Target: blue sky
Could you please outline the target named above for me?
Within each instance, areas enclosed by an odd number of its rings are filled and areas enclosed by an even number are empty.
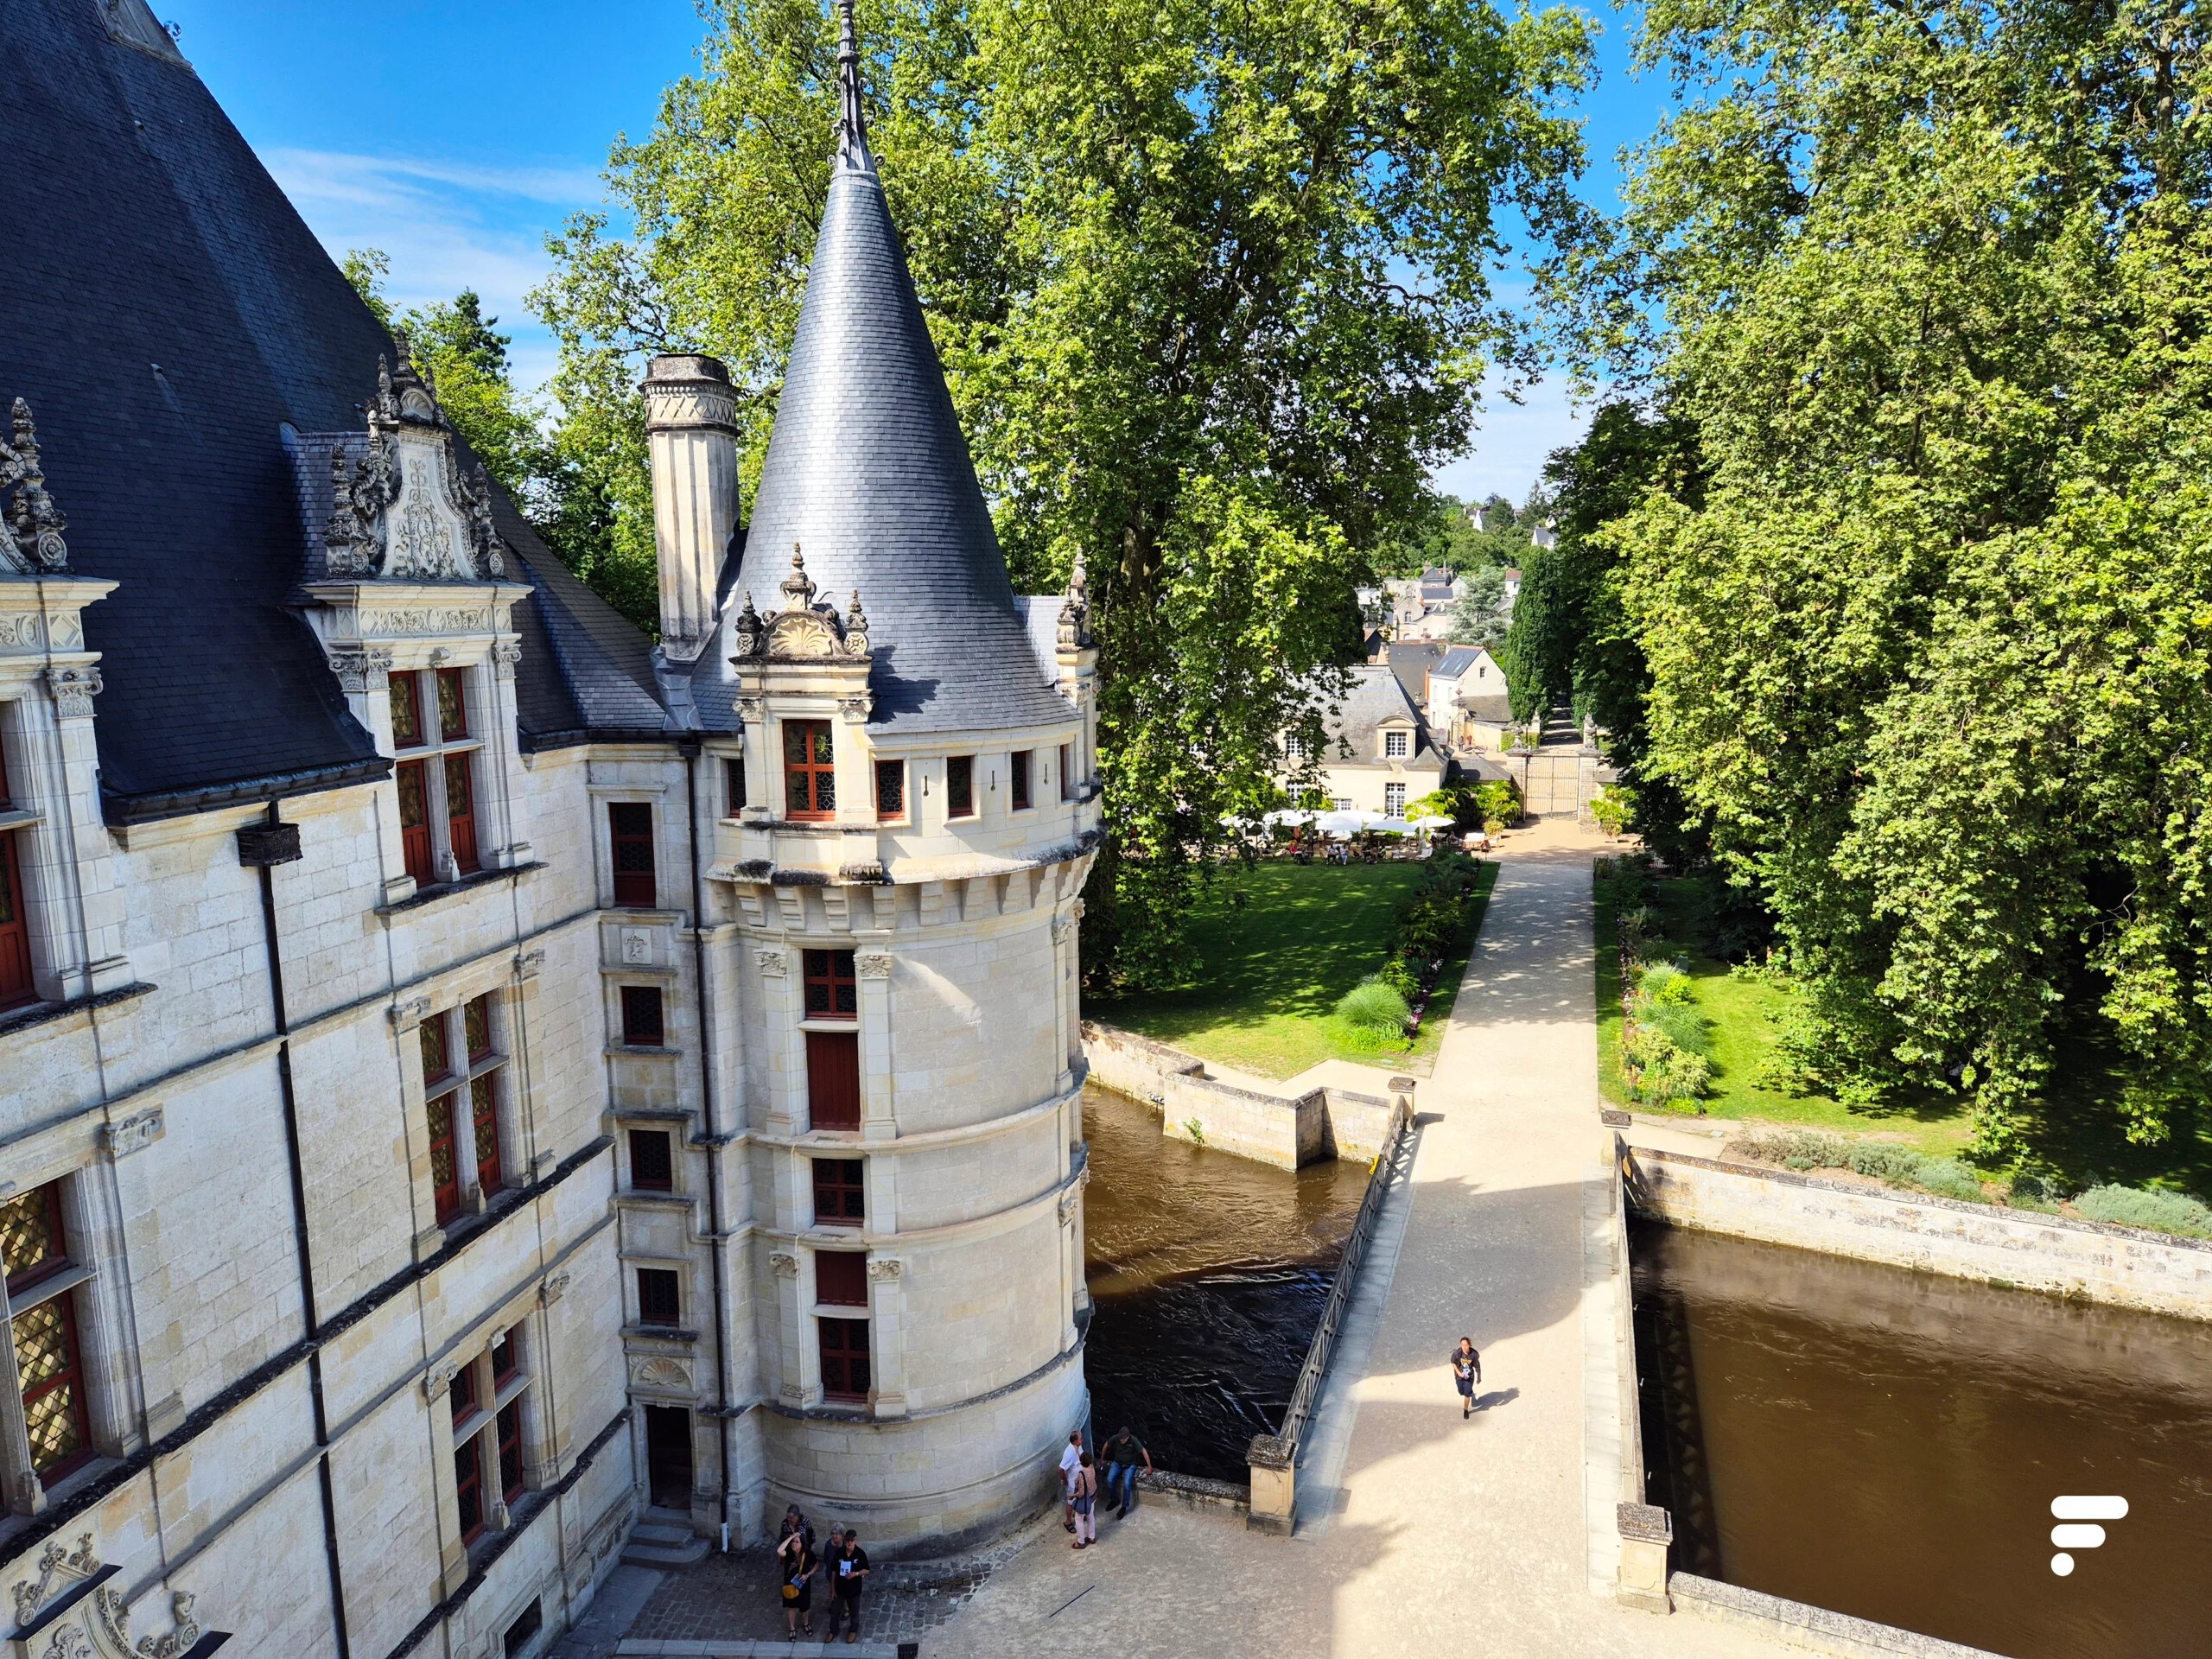
[[[551,368],[552,345],[522,301],[547,268],[542,239],[568,215],[601,200],[600,173],[613,136],[649,130],[663,86],[693,66],[704,26],[690,0],[390,0],[378,7],[338,7],[325,0],[155,0],[160,16],[180,25],[179,46],[333,254],[373,245],[391,255],[390,294],[404,305],[446,297],[474,286],[515,340],[516,372],[524,384],[541,383]],[[1473,499],[1495,491],[1522,499],[1549,450],[1573,440],[1584,421],[1555,384],[1544,385],[1517,406],[1495,398],[1471,452],[1439,471],[1438,486]],[[1616,150],[1649,130],[1662,100],[1659,86],[1630,81],[1625,72],[1628,16],[1593,6],[1602,25],[1600,85],[1587,105],[1591,200],[1611,204]],[[1526,289],[1509,274],[1509,298]]]

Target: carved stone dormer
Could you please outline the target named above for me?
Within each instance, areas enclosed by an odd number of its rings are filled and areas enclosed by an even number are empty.
[[[319,454],[327,476],[302,478],[303,496],[324,499],[326,511],[309,516],[310,563],[321,580],[478,582],[500,580],[506,574],[504,550],[493,522],[489,480],[482,466],[465,470],[432,386],[414,369],[404,334],[397,334],[398,367],[379,357],[377,385],[367,403],[365,432],[304,435],[298,454],[304,475]]]
[[[195,1614],[195,1594],[176,1591],[169,1596],[172,1630],[160,1637],[141,1636],[133,1644],[130,1609],[111,1583],[118,1569],[101,1562],[91,1532],[79,1534],[73,1548],[60,1540],[49,1541],[35,1562],[36,1577],[17,1580],[10,1589],[19,1642],[27,1650],[35,1644],[26,1632],[35,1632],[37,1651],[67,1659],[180,1659],[195,1650],[209,1651],[227,1643],[228,1633],[205,1631]]]
[[[841,619],[834,604],[815,604],[816,586],[805,572],[803,551],[795,546],[791,570],[779,585],[785,604],[763,616],[756,612],[749,591],[733,625],[735,664],[741,668],[767,662],[814,662],[865,660],[869,654],[868,623],[858,591],[853,592],[849,611]]]

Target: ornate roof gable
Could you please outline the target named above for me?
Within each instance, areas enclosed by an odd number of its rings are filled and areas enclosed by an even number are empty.
[[[366,406],[366,432],[302,435],[296,450],[315,574],[319,579],[410,582],[484,582],[505,576],[505,552],[493,524],[489,479],[481,465],[466,473],[432,386],[412,365],[404,334],[397,334],[398,368],[379,358],[377,386]],[[317,462],[327,471],[314,477]]]
[[[786,603],[762,616],[754,610],[749,592],[732,626],[736,646],[733,662],[866,659],[869,653],[868,623],[857,589],[853,593],[849,612],[840,620],[834,604],[815,605],[816,586],[805,572],[803,551],[794,545],[791,570],[779,585]]]

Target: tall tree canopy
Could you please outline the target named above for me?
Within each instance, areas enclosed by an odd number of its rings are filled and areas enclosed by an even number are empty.
[[[1092,893],[1090,960],[1136,979],[1173,973],[1197,853],[1217,840],[1224,815],[1269,804],[1282,730],[1302,722],[1317,742],[1316,676],[1358,652],[1353,592],[1370,555],[1421,512],[1427,469],[1464,442],[1484,368],[1514,368],[1522,344],[1488,285],[1503,251],[1493,213],[1509,200],[1541,236],[1572,225],[1579,132],[1554,107],[1586,73],[1586,25],[1565,8],[1510,16],[1462,0],[893,0],[861,7],[874,148],[1019,587],[1049,592],[1085,556],[1102,651],[1102,728],[1109,840]],[[732,0],[712,9],[704,71],[670,87],[654,133],[616,149],[610,179],[636,230],[619,238],[601,216],[571,222],[537,303],[562,340],[563,452],[594,472],[616,562],[650,558],[636,384],[644,353],[682,346],[722,356],[740,382],[750,480],[765,443],[826,186],[835,96],[833,22],[817,0]]]
[[[1657,392],[1697,433],[1701,494],[1666,481],[1592,540],[1627,562],[1618,596],[1649,671],[1647,766],[1677,785],[1732,871],[1764,895],[1817,1015],[1804,1055],[1811,1073],[1849,1096],[1912,1082],[1970,1093],[1986,1151],[2005,1148],[2075,1067],[2113,1064],[2130,1133],[2156,1141],[2212,1074],[2212,236],[2206,213],[2212,142],[2203,102],[2208,13],[2177,0],[1854,0],[1811,8],[1770,0],[1651,0],[1638,55],[1674,75],[1686,102],[1637,157],[1612,238],[1559,264],[1554,292],[1595,360]]]

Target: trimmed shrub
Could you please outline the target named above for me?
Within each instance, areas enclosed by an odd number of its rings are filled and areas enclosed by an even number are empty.
[[[1383,981],[1378,975],[1362,981],[1340,998],[1336,1007],[1336,1014],[1356,1030],[1387,1036],[1402,1035],[1410,1018],[1410,1008],[1405,995]]]
[[[1814,1169],[1844,1167],[1851,1151],[1847,1142],[1840,1136],[1815,1131],[1789,1131],[1751,1137],[1744,1144],[1754,1155],[1802,1173]]]
[[[2139,1227],[2189,1236],[2212,1237],[2212,1208],[2185,1195],[2153,1189],[2133,1188],[2107,1184],[2093,1188],[2075,1198],[2075,1208],[2083,1217],[2094,1221]]]
[[[1861,1175],[1896,1184],[1904,1184],[1916,1179],[1923,1158],[1910,1147],[1887,1143],[1869,1141],[1851,1147],[1847,1166]]]

